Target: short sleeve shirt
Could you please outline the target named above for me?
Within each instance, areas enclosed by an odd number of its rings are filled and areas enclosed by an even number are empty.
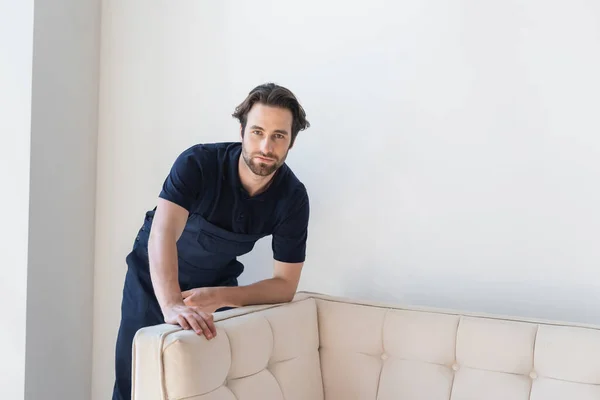
[[[309,200],[306,188],[285,163],[276,171],[273,181],[267,190],[255,196],[250,196],[242,186],[239,176],[238,164],[241,153],[241,142],[200,144],[188,148],[178,156],[165,180],[159,196],[184,208],[191,214],[199,214],[209,222],[234,233],[272,235],[272,246],[274,259],[281,262],[296,263],[305,261],[307,236],[309,217]]]

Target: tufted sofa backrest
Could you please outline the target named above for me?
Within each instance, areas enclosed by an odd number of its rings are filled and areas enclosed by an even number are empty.
[[[600,331],[590,328],[420,310],[408,310],[327,297],[311,296],[288,304],[232,314],[217,322],[218,336],[209,342],[191,332],[165,325],[145,328],[136,335],[134,350],[134,400],[186,399],[191,400],[380,400],[404,399],[417,400],[564,400],[585,400],[600,399]]]
[[[386,400],[399,399],[422,400],[583,400],[600,399],[600,331],[593,329],[532,323],[481,317],[471,317],[433,312],[402,310],[317,299],[321,364],[325,399],[339,400]]]

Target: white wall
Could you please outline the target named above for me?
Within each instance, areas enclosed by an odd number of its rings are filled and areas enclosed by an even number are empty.
[[[600,105],[600,5],[585,1],[471,2],[355,2],[330,1],[280,2],[260,0],[249,2],[152,2],[107,0],[103,2],[102,67],[94,317],[94,399],[108,398],[112,386],[113,355],[126,257],[146,210],[152,208],[164,178],[177,153],[195,142],[237,140],[237,126],[229,114],[253,86],[269,80],[286,85],[300,97],[313,127],[301,134],[288,162],[308,187],[312,203],[308,257],[300,289],[406,303],[600,323],[599,229],[600,122],[596,116]],[[269,276],[271,265],[270,240],[262,240],[254,253],[244,258],[247,268],[242,284]]]
[[[0,231],[0,252],[2,259],[0,266],[0,302],[3,306],[0,340],[4,345],[0,362],[0,398],[13,399],[23,398],[25,379],[25,337],[27,294],[27,274],[29,199],[30,130],[33,39],[33,0],[14,2],[0,0],[0,181],[3,189],[0,198],[0,209],[2,213],[2,227]]]
[[[62,0],[59,4],[40,1],[0,2],[0,177],[3,189],[0,204],[2,212],[0,290],[0,302],[3,306],[0,339],[4,346],[0,363],[0,399],[88,399],[91,395],[94,249],[95,219],[100,7],[99,0]]]

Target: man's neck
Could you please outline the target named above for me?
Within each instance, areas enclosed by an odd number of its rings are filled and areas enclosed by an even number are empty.
[[[275,173],[268,176],[260,176],[253,173],[240,155],[238,163],[238,168],[240,180],[242,185],[251,197],[259,194],[267,190],[271,183],[273,179]]]

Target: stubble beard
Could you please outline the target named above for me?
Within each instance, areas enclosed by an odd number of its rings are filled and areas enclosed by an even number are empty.
[[[285,157],[281,161],[273,155],[266,154],[260,153],[254,154],[252,157],[243,149],[242,154],[244,161],[249,168],[255,175],[262,176],[268,176],[274,173],[285,161]],[[263,163],[254,158],[258,156],[269,158],[275,160],[274,164],[269,164]]]

